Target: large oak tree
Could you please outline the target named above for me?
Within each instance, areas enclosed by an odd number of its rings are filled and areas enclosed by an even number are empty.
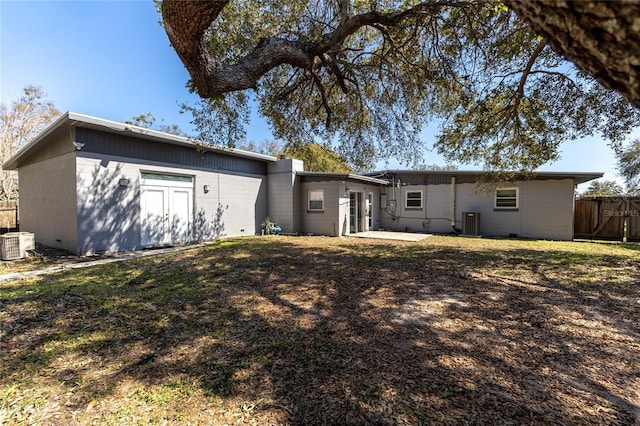
[[[505,0],[506,4],[511,8],[539,34],[545,38],[557,53],[567,58],[584,71],[590,74],[607,87],[618,91],[637,107],[640,107],[640,2],[634,0],[628,1],[582,1],[546,0],[529,1]]]
[[[434,147],[450,161],[483,165],[487,169],[531,170],[557,157],[561,142],[599,132],[615,147],[619,147],[630,130],[640,124],[640,112],[619,94],[600,85],[594,77],[638,105],[637,49],[620,56],[618,30],[625,29],[624,37],[637,40],[638,5],[627,3],[602,7],[589,1],[578,4],[562,2],[508,3],[512,10],[500,2],[448,0],[416,1],[369,0],[211,1],[166,0],[160,4],[164,26],[172,44],[192,77],[192,87],[204,100],[194,110],[198,127],[230,144],[242,134],[241,124],[248,121],[250,98],[254,97],[276,136],[290,142],[310,141],[334,142],[357,168],[363,169],[378,159],[390,157],[419,162],[419,153],[432,141],[421,141],[421,132],[432,119],[442,124]],[[605,9],[609,20],[598,20]],[[610,53],[603,53],[606,46],[613,46]],[[562,25],[563,15],[572,18]]]

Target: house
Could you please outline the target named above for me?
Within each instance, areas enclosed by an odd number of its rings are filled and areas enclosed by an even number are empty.
[[[533,178],[517,177],[513,182],[482,187],[477,184],[482,175],[480,171],[416,171],[396,170],[377,174],[391,183],[382,189],[379,226],[384,229],[414,232],[443,233],[464,231],[470,217],[477,221],[474,232],[494,236],[515,236],[529,238],[564,240],[573,240],[574,214],[574,193],[576,185],[601,177],[601,173],[537,172]]]
[[[69,112],[63,115],[5,164],[5,169],[18,169],[20,190],[21,230],[34,233],[38,242],[81,254],[128,250],[228,236],[260,234],[260,223],[267,214],[267,178],[270,167],[278,161],[272,157],[238,150],[199,147],[188,138]]]
[[[7,170],[19,170],[21,230],[34,233],[38,242],[80,254],[122,251],[215,239],[220,237],[260,234],[264,217],[276,220],[284,232],[341,236],[369,230],[382,229],[418,232],[452,232],[461,230],[464,212],[479,212],[479,230],[486,235],[518,235],[523,237],[573,239],[573,194],[575,185],[603,175],[594,173],[538,173],[535,179],[498,187],[492,195],[479,195],[474,192],[479,172],[435,172],[387,171],[376,176],[368,175],[304,172],[302,160],[282,159],[246,151],[200,144],[188,138],[67,111],[4,165]]]

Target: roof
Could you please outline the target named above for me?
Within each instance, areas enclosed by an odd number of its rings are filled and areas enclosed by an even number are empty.
[[[37,150],[42,141],[54,132],[64,126],[83,127],[95,129],[113,133],[127,132],[139,138],[175,145],[191,147],[213,151],[223,152],[228,155],[270,162],[274,162],[278,159],[271,156],[238,149],[219,146],[189,138],[129,124],[99,118],[73,112],[66,112],[52,123],[4,164],[3,169],[10,170],[18,168],[20,161]]]
[[[532,174],[525,178],[523,174],[516,172],[505,172],[509,174],[513,173],[518,179],[532,179],[536,180],[557,179],[573,179],[576,184],[579,184],[603,177],[604,173],[600,172],[562,172],[538,171],[530,173]],[[376,177],[401,174],[428,175],[441,176],[457,176],[480,177],[490,172],[479,170],[386,170],[367,173],[367,176]]]
[[[389,180],[381,179],[369,176],[355,174],[345,173],[319,172],[297,172],[297,175],[301,176],[305,176],[323,178],[329,180],[352,180],[382,185],[389,185]]]

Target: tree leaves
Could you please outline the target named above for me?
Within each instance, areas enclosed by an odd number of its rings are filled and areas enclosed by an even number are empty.
[[[194,69],[211,71],[209,82],[195,81],[199,92],[207,97],[219,79],[235,86],[218,85],[224,93],[188,109],[196,115],[196,127],[219,143],[230,144],[242,137],[249,114],[247,98],[232,90],[249,88],[248,78],[260,112],[271,125],[274,135],[290,144],[321,142],[335,147],[359,171],[369,169],[377,160],[395,158],[408,165],[421,163],[421,154],[432,143],[423,139],[422,131],[431,120],[442,122],[434,147],[450,162],[477,164],[492,170],[531,170],[558,157],[561,142],[600,132],[615,148],[619,148],[632,127],[640,125],[640,114],[619,95],[608,91],[553,51],[546,42],[500,2],[414,1],[307,1],[262,2],[238,2],[224,7],[202,38],[209,58],[192,65]]]
[[[619,162],[618,167],[620,174],[626,181],[627,188],[629,192],[636,193],[640,192],[640,139],[635,139],[619,153],[618,160]]]
[[[244,143],[246,134],[244,126],[250,122],[249,96],[244,92],[231,92],[215,98],[201,99],[195,105],[181,104],[181,113],[190,112],[193,117],[192,123],[195,127],[196,131],[195,137],[197,140],[215,143],[233,148]]]
[[[587,190],[581,195],[584,196],[602,196],[606,197],[611,196],[620,196],[624,193],[621,187],[614,181],[600,180],[592,181]]]
[[[22,96],[16,100],[9,106],[4,104],[0,104],[0,167],[36,136],[60,114],[52,102],[46,100],[46,94],[40,87],[28,85],[24,87]],[[1,173],[0,180],[0,201],[17,199],[18,193],[17,173],[13,171],[8,171],[0,169]]]

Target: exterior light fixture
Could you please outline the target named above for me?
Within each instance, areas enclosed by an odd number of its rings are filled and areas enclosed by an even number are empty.
[[[204,188],[204,193],[208,193],[210,189],[209,185],[204,185],[203,190]]]

